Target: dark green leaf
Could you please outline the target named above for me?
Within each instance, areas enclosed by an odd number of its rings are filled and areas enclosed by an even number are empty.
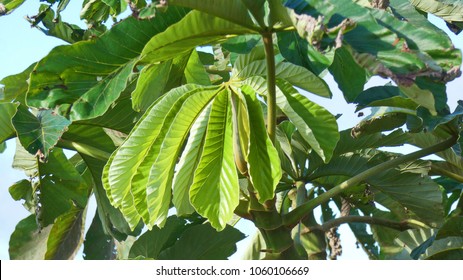
[[[317,75],[319,75],[332,64],[334,57],[334,50],[329,51],[325,54],[323,54],[317,50],[305,40],[298,35],[297,32],[277,32],[278,41],[278,45],[281,53],[285,59],[294,64],[304,67],[312,72]]]
[[[21,106],[13,118],[13,124],[18,134],[18,137],[22,146],[26,148],[27,151],[33,155],[38,155],[41,160],[46,161],[50,151],[56,144],[71,122],[65,118],[56,114],[51,110],[43,110],[38,112],[36,116],[31,113],[27,108]]]
[[[89,193],[89,187],[84,180],[73,164],[67,159],[62,150],[58,149],[54,149],[50,154],[48,162],[39,164],[40,184],[40,196],[39,201],[41,204],[41,214],[39,219],[44,226],[54,223],[56,218],[71,210],[74,204],[82,208],[86,206]]]
[[[85,211],[76,207],[71,207],[70,211],[58,217],[52,227],[49,236],[47,243],[47,251],[45,255],[45,259],[64,260],[73,259],[80,247],[83,241],[84,227]]]
[[[242,35],[230,39],[221,44],[223,48],[231,52],[242,54],[246,54],[250,52],[259,42],[261,40],[261,36],[257,35]]]
[[[115,244],[114,239],[110,236],[106,234],[99,216],[97,211],[90,226],[85,237],[83,255],[84,260],[110,260],[114,259],[115,255]]]
[[[178,241],[171,247],[161,252],[158,259],[171,260],[222,260],[226,259],[236,251],[236,243],[246,237],[240,231],[230,226],[226,226],[222,231],[218,232],[208,224],[193,226],[184,232]]]
[[[340,89],[343,93],[345,100],[350,103],[354,101],[361,92],[363,91],[365,83],[367,82],[367,72],[361,67],[357,63],[353,58],[347,47],[344,46],[335,50],[334,58],[333,62],[329,68],[330,73],[332,74]]]
[[[186,226],[185,220],[172,216],[167,219],[166,223],[163,228],[153,227],[153,229],[149,230],[142,235],[135,241],[130,250],[129,258],[135,258],[141,256],[147,258],[157,259],[160,253],[167,248],[172,246],[177,240],[181,234],[184,230]]]

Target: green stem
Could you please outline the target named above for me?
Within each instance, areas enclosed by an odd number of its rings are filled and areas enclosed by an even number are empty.
[[[377,174],[383,171],[401,164],[416,160],[423,157],[445,150],[453,146],[458,138],[452,137],[442,142],[437,144],[412,153],[398,157],[394,159],[377,165],[345,181],[324,193],[305,203],[287,214],[283,218],[283,222],[286,226],[293,227],[311,211],[319,205],[340,194],[348,188],[358,185],[368,178]]]
[[[267,130],[269,137],[273,143],[275,143],[276,133],[276,79],[275,62],[273,40],[272,33],[271,32],[267,33],[263,33],[262,36],[266,55],[267,73]]]
[[[394,221],[386,219],[367,216],[347,216],[331,220],[321,225],[311,227],[307,228],[308,229],[300,234],[306,234],[315,231],[321,231],[325,232],[330,230],[332,228],[337,227],[342,224],[349,223],[363,223],[388,227],[400,231],[404,231],[409,229],[420,228],[428,228],[425,224],[417,220],[409,219],[399,222]]]

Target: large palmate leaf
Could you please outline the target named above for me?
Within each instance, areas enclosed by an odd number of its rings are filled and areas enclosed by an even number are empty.
[[[33,155],[38,155],[42,161],[48,159],[49,152],[56,144],[71,122],[65,118],[56,114],[50,110],[42,110],[37,113],[37,115],[33,115],[26,107],[19,107],[17,112],[12,120],[22,146],[25,147],[27,151]]]
[[[218,92],[218,87],[203,87],[192,85],[187,85],[171,91],[164,96],[149,109],[117,152],[113,154],[106,166],[103,178],[104,184],[111,202],[122,211],[133,228],[141,217],[150,225],[163,224],[167,215],[167,210],[169,206],[174,169],[176,161],[189,130],[200,113]],[[158,156],[160,152],[163,156]]]
[[[231,116],[231,106],[227,91],[222,91],[214,100],[212,104],[207,131],[205,137],[205,141],[201,158],[198,164],[190,191],[190,199],[192,204],[200,215],[208,218],[214,228],[221,230],[225,228],[227,222],[232,219],[233,213],[239,202],[239,188],[238,177],[235,165],[233,153],[233,142]]]
[[[81,42],[68,46],[61,46],[56,48],[47,56],[38,63],[31,75],[28,97],[28,104],[35,107],[52,108],[58,105],[73,105],[70,111],[71,120],[89,119],[102,115],[120,95],[126,87],[132,73],[132,69],[146,43],[155,35],[163,31],[169,26],[183,18],[187,11],[180,8],[173,8],[165,13],[159,12],[153,20],[137,20],[133,18],[129,18],[118,24],[98,39],[91,41]]]
[[[159,259],[170,260],[224,260],[236,252],[236,243],[246,237],[240,231],[230,226],[225,227],[222,231],[218,232],[208,224],[199,225],[193,226],[186,230],[175,244],[171,247],[165,250],[159,255]]]
[[[167,60],[186,52],[190,51],[197,46],[219,42],[229,38],[233,36],[251,33],[256,33],[252,30],[217,17],[198,11],[193,11],[188,14],[180,21],[170,27],[165,31],[153,37],[146,45],[142,52],[141,62],[153,63]]]

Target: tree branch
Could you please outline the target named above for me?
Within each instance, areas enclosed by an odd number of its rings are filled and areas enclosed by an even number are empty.
[[[366,224],[383,226],[401,231],[417,228],[428,228],[425,224],[413,219],[409,219],[398,222],[391,220],[386,219],[367,216],[347,216],[331,220],[321,225],[310,227],[300,233],[303,234],[307,234],[314,231],[320,231],[327,232],[332,228],[337,227],[342,224],[349,223],[366,223]]]
[[[454,136],[442,142],[415,152],[398,157],[394,159],[377,165],[356,175],[313,199],[306,202],[287,214],[283,218],[283,222],[286,226],[293,227],[311,211],[319,205],[338,195],[350,187],[355,186],[361,183],[365,180],[385,170],[396,166],[405,163],[445,150],[451,147],[456,143],[457,137]]]

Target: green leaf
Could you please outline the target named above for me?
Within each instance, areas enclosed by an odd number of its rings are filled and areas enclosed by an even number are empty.
[[[147,43],[142,52],[141,62],[150,63],[154,63],[170,59],[183,53],[189,52],[198,45],[202,45],[219,42],[234,36],[251,33],[256,33],[251,30],[228,21],[197,11],[193,11],[188,14],[180,21],[170,27],[165,31],[155,36]]]
[[[190,135],[181,157],[176,167],[176,172],[173,181],[173,199],[172,201],[177,211],[177,215],[181,216],[186,214],[190,214],[194,212],[194,209],[190,202],[189,190],[194,178],[194,170],[196,170],[202,154],[202,150],[203,146],[210,114],[210,105],[199,116],[191,128]]]
[[[250,14],[246,5],[243,1],[239,0],[205,0],[201,1],[187,0],[173,0],[168,2],[170,6],[171,5],[178,5],[194,9],[226,20],[234,23],[235,24],[243,26],[256,31],[261,30],[256,24]]]
[[[436,236],[437,240],[452,236],[460,237],[463,236],[463,216],[455,216],[457,217],[452,217],[446,221],[444,225],[440,228]]]
[[[97,39],[66,46],[57,47],[38,63],[31,75],[27,101],[30,106],[44,108],[53,108],[58,105],[67,108],[75,103],[76,107],[71,107],[70,115],[72,120],[87,119],[103,115],[113,102],[117,100],[129,81],[132,69],[146,43],[155,35],[163,31],[172,24],[178,21],[188,12],[183,9],[173,8],[167,13],[160,13],[152,20],[137,20],[131,17],[116,25],[109,31]]]
[[[110,236],[106,234],[99,216],[97,211],[90,226],[85,237],[83,255],[84,260],[110,260],[114,259],[115,255],[115,244],[114,239]]]
[[[47,163],[39,163],[40,196],[39,201],[41,205],[39,220],[44,226],[54,223],[56,218],[71,210],[74,204],[82,208],[86,206],[89,193],[89,187],[75,167],[66,157],[61,149],[54,149],[51,153]]]
[[[157,64],[150,64],[145,66],[142,70],[137,82],[137,87],[131,94],[134,111],[146,111],[156,99],[171,89],[182,85],[185,79],[185,71],[192,52]]]
[[[334,50],[328,51],[324,54],[318,51],[310,44],[305,40],[299,36],[297,32],[277,32],[278,43],[279,49],[283,57],[287,60],[292,63],[303,67],[307,69],[313,73],[319,75],[332,64],[334,57]]]
[[[22,146],[26,148],[27,151],[33,155],[38,155],[41,160],[45,161],[48,157],[50,151],[56,144],[71,122],[65,118],[56,114],[50,110],[43,110],[38,112],[35,117],[27,108],[20,106],[12,120]]]
[[[413,85],[405,86],[399,86],[400,90],[408,97],[415,102],[420,105],[427,109],[431,114],[432,115],[437,115],[435,99],[431,91],[427,89],[422,89],[415,84],[411,84]]]
[[[365,70],[361,67],[358,64],[354,59],[351,54],[345,46],[343,46],[337,49],[336,48],[333,62],[329,68],[330,72],[337,83],[339,88],[343,93],[345,100],[350,103],[354,101],[359,94],[363,91],[365,83],[367,82],[367,74]]]
[[[0,92],[3,92],[4,96],[0,100],[7,101],[7,102],[16,101],[23,103],[25,102],[26,94],[28,87],[28,79],[36,64],[37,63],[32,63],[27,69],[20,73],[3,78],[0,82],[4,87]]]
[[[419,9],[425,12],[431,13],[437,16],[442,18],[447,21],[463,22],[463,1],[459,0],[448,0],[444,1],[428,0],[410,0],[410,3],[417,7]]]
[[[253,50],[260,41],[262,36],[258,35],[246,34],[245,35],[241,35],[230,39],[221,44],[223,48],[224,48],[229,51],[232,52],[240,54],[246,54]]]
[[[83,241],[84,227],[85,211],[76,207],[71,207],[70,211],[58,217],[52,227],[49,236],[47,243],[47,251],[45,255],[45,259],[64,260],[73,259],[77,253]]]
[[[453,80],[458,76],[461,59],[461,52],[452,47],[452,41],[442,32],[436,32],[436,28],[423,24],[418,24],[415,16],[412,23],[395,17],[386,11],[378,9],[368,9],[348,0],[334,1],[304,0],[292,0],[285,2],[287,6],[295,9],[294,23],[301,33],[307,33],[303,27],[320,14],[324,15],[324,25],[329,29],[322,29],[325,34],[321,34],[322,38],[318,38],[321,44],[320,48],[330,50],[334,45],[339,46],[339,39],[343,39],[342,44],[349,49],[354,60],[362,67],[367,69],[369,73],[391,78],[399,84],[406,95],[435,114],[439,109],[441,102],[435,102],[431,92],[425,89],[420,89],[412,82],[419,76],[434,77],[445,80]],[[340,33],[330,30],[344,30],[342,38]],[[424,32],[416,32],[417,27]],[[344,29],[347,25],[349,29]]]
[[[211,85],[210,79],[205,69],[203,64],[201,62],[198,54],[196,50],[192,50],[191,54],[185,69],[185,74],[186,82],[189,83],[204,85]]]
[[[132,102],[130,93],[134,90],[135,83],[132,83],[124,92],[121,96],[116,102],[114,106],[107,110],[104,115],[93,119],[81,121],[77,122],[80,124],[83,124],[101,127],[118,131],[127,134],[129,134],[132,129],[137,121],[141,118],[142,114],[138,112],[135,112],[132,108]]]
[[[110,74],[104,78],[96,85],[87,91],[74,102],[70,116],[71,120],[82,120],[100,116],[105,112],[120,95],[123,90],[127,87],[128,82],[136,61],[129,61],[115,73]]]
[[[233,150],[233,142],[230,104],[227,91],[221,91],[213,101],[207,130],[202,155],[195,172],[193,183],[190,189],[190,201],[198,213],[204,217],[208,218],[214,228],[222,231],[225,227],[227,222],[233,218],[233,212],[238,205],[239,201],[239,188],[238,177],[234,161]]]
[[[98,160],[92,157],[80,154],[91,172],[93,177],[93,191],[97,205],[97,211],[104,234],[120,241],[125,240],[128,235],[137,235],[141,229],[131,230],[123,215],[120,210],[111,205],[106,192],[102,184],[102,179],[101,181],[104,166],[106,162]],[[109,241],[113,243],[115,241]]]
[[[294,86],[301,88],[319,96],[331,98],[332,95],[327,84],[323,80],[304,68],[287,62],[280,62],[276,64],[276,78],[285,80]],[[257,60],[249,63],[240,71],[235,75],[239,78],[244,79],[254,76],[261,76],[265,77],[267,74],[266,60]]]
[[[11,13],[12,12],[26,1],[24,0],[1,0],[0,3],[2,7],[0,7],[0,16],[6,15]]]
[[[374,199],[384,206],[388,208],[396,215],[404,219],[412,217],[415,215],[421,220],[435,227],[439,225],[443,222],[443,216],[442,193],[439,188],[439,186],[426,175],[430,168],[429,164],[423,167],[418,162],[408,164],[395,169],[386,170],[372,177],[365,179],[365,183],[369,184],[375,192]],[[333,158],[331,162],[319,168],[308,178],[312,180],[323,177],[333,180],[335,176],[333,175],[352,177],[366,170],[371,167],[391,159],[389,154],[382,152],[371,152],[363,154],[347,154]],[[347,178],[342,176],[336,184],[343,181]],[[417,173],[417,169],[421,171]],[[321,184],[325,183],[320,181]]]
[[[171,124],[167,127],[168,131],[158,137],[151,148],[150,155],[156,155],[156,159],[153,163],[149,165],[150,169],[149,177],[145,187],[146,191],[147,206],[150,217],[150,225],[163,225],[168,213],[167,212],[170,204],[171,196],[171,190],[175,167],[183,145],[195,120],[216,95],[220,95],[220,91],[215,89],[209,90],[206,88],[187,98],[180,109],[175,112],[176,115]],[[142,206],[137,208],[141,216],[144,210]],[[135,197],[138,193],[134,191]],[[136,196],[134,201],[138,202]],[[146,160],[144,164],[150,162]]]
[[[339,139],[338,127],[335,118],[324,108],[312,102],[302,95],[289,84],[280,81],[276,83],[281,91],[277,91],[277,105],[288,118],[294,123],[301,135],[320,157],[327,163],[331,158],[335,147]]]
[[[172,246],[177,240],[186,227],[187,226],[185,220],[179,218],[172,216],[167,218],[166,225],[162,228],[154,227],[150,230],[147,231],[137,239],[132,246],[129,254],[129,258],[135,258],[141,256],[147,258],[157,259],[160,253],[167,248]]]
[[[218,232],[209,224],[204,224],[191,227],[185,231],[177,242],[171,247],[165,250],[159,255],[159,259],[168,260],[224,260],[236,252],[236,243],[246,237],[240,231],[230,226],[226,226],[222,231]]]
[[[142,216],[148,225],[161,224],[165,221],[170,201],[170,187],[176,161],[182,145],[191,126],[199,114],[209,102],[217,93],[217,87],[202,87],[194,85],[186,85],[171,91],[158,100],[143,116],[127,139],[111,157],[104,170],[103,179],[105,189],[111,202],[115,207],[119,207],[133,229]],[[152,177],[154,173],[163,173],[162,177]],[[185,102],[191,96],[191,102]],[[158,157],[159,152],[164,155]]]
[[[4,142],[5,141],[14,136],[15,136],[15,130],[12,123],[12,119],[14,115],[15,115],[17,110],[18,104],[12,103],[0,103],[0,143]]]
[[[12,166],[13,168],[24,171],[26,175],[27,176],[31,178],[36,177],[38,173],[38,159],[34,156],[29,153],[21,145],[18,139],[16,139],[16,148]]]
[[[247,157],[250,180],[258,194],[259,202],[264,203],[265,201],[273,198],[275,189],[282,175],[280,166],[280,162],[277,151],[273,145],[267,133],[263,116],[262,107],[259,100],[257,99],[256,94],[249,86],[242,88],[248,109],[250,133],[249,138],[249,149]]]
[[[354,127],[352,128],[351,133],[353,137],[358,138],[368,134],[375,133],[392,130],[398,128],[402,126],[406,123],[407,119],[407,113],[413,114],[413,112],[409,110],[405,109],[389,107],[374,107],[370,115],[368,116]]]
[[[34,213],[36,208],[37,200],[36,202],[35,191],[30,181],[28,180],[23,179],[10,186],[8,190],[11,196],[15,201],[24,200],[23,206],[24,204],[24,206],[29,212]]]
[[[427,130],[427,131],[432,132],[439,126],[444,124],[449,123],[457,119],[461,118],[461,115],[463,115],[463,101],[459,100],[461,101],[458,101],[458,106],[456,107],[454,112],[450,114],[447,111],[445,115],[444,114],[442,115],[432,116],[429,111],[421,107],[417,109],[417,114],[423,121],[424,125]]]
[[[457,237],[453,236],[454,237],[448,237],[443,239],[437,240],[429,247],[425,254],[425,259],[434,260],[461,260],[463,256],[463,239],[461,236]]]
[[[366,135],[359,138],[354,138],[351,134],[351,130],[345,130],[340,132],[340,139],[338,143],[334,152],[335,155],[339,155],[366,149],[385,147],[394,147],[403,145],[409,141],[409,134],[405,133],[400,129],[392,132],[386,135],[381,133],[375,133]]]
[[[383,86],[377,86],[369,88],[358,95],[354,102],[358,104],[356,110],[357,111],[361,110],[367,107],[380,107],[385,106],[401,108],[415,110],[418,105],[413,101],[408,98],[402,93],[398,87],[393,86],[389,85]]]
[[[43,260],[47,249],[47,241],[52,225],[44,228],[39,228],[35,215],[31,215],[22,220],[16,225],[15,229],[10,238],[9,245],[9,255],[11,260]]]

